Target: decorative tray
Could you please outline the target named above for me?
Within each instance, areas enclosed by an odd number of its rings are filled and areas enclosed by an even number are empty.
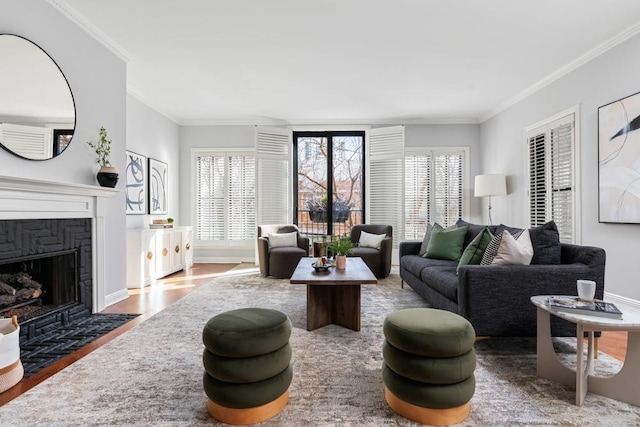
[[[315,261],[312,265],[316,272],[324,272],[328,271],[330,267],[333,267],[333,265],[328,263],[324,265],[318,265]]]

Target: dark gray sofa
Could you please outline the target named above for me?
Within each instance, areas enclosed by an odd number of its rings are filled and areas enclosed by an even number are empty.
[[[418,255],[422,241],[404,241],[399,244],[400,278],[433,307],[454,312],[468,319],[474,327],[478,336],[536,336],[536,309],[530,302],[530,296],[545,294],[576,295],[576,279],[594,280],[596,284],[596,298],[602,299],[604,291],[605,251],[598,247],[560,244],[561,264],[503,265],[464,265],[455,273],[459,262],[425,258]],[[554,336],[575,336],[575,325],[553,316],[552,321],[552,332]],[[482,226],[469,227],[465,241],[470,241]]]

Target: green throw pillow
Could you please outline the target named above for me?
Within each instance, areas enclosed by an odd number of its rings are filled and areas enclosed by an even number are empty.
[[[446,230],[441,226],[435,222],[430,238],[425,256],[428,258],[458,261],[462,254],[465,234],[466,234],[468,227],[466,226],[450,230]]]
[[[487,246],[495,236],[485,227],[469,244],[465,249],[461,257],[458,265],[458,269],[464,265],[478,265],[480,264]]]

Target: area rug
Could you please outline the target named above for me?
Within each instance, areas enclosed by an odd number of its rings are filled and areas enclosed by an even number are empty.
[[[312,332],[306,331],[306,290],[304,285],[290,285],[287,280],[262,279],[254,269],[232,271],[203,286],[0,408],[0,425],[9,426],[197,426],[221,425],[208,417],[202,385],[202,352],[201,331],[208,319],[221,312],[241,307],[258,306],[280,310],[289,316],[293,325],[292,337],[294,378],[290,388],[290,401],[281,413],[260,425],[272,426],[408,426],[416,424],[395,414],[385,402],[381,372],[382,323],[387,314],[398,309],[426,306],[425,301],[408,288],[401,289],[399,277],[395,274],[376,285],[362,285],[362,331],[356,332],[332,324]],[[531,339],[491,339],[477,342],[478,364],[476,371],[477,389],[471,401],[471,414],[460,426],[635,426],[640,424],[640,408],[594,394],[588,394],[582,408],[574,405],[575,394],[571,388],[536,377],[535,342]],[[613,373],[619,369],[620,363],[602,353],[598,361],[598,372]],[[565,338],[558,345],[562,358],[571,359],[576,344]]]

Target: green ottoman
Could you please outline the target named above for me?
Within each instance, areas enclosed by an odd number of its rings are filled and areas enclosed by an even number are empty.
[[[286,315],[276,310],[259,308],[243,308],[222,313],[210,319],[204,327],[202,337],[205,348],[203,355],[203,364],[205,368],[203,379],[203,387],[208,399],[207,406],[209,414],[217,420],[227,424],[242,425],[259,423],[276,415],[286,406],[288,399],[288,389],[292,381],[293,373],[290,363],[291,351],[289,340],[291,333],[291,323]]]
[[[385,338],[383,345],[383,381],[385,385],[385,398],[392,409],[404,417],[423,424],[436,425],[448,425],[461,422],[469,415],[470,402],[475,390],[475,378],[476,356],[473,348],[475,341],[475,332],[469,321],[454,313],[442,310],[422,308],[400,310],[388,315],[384,322],[383,330]]]

